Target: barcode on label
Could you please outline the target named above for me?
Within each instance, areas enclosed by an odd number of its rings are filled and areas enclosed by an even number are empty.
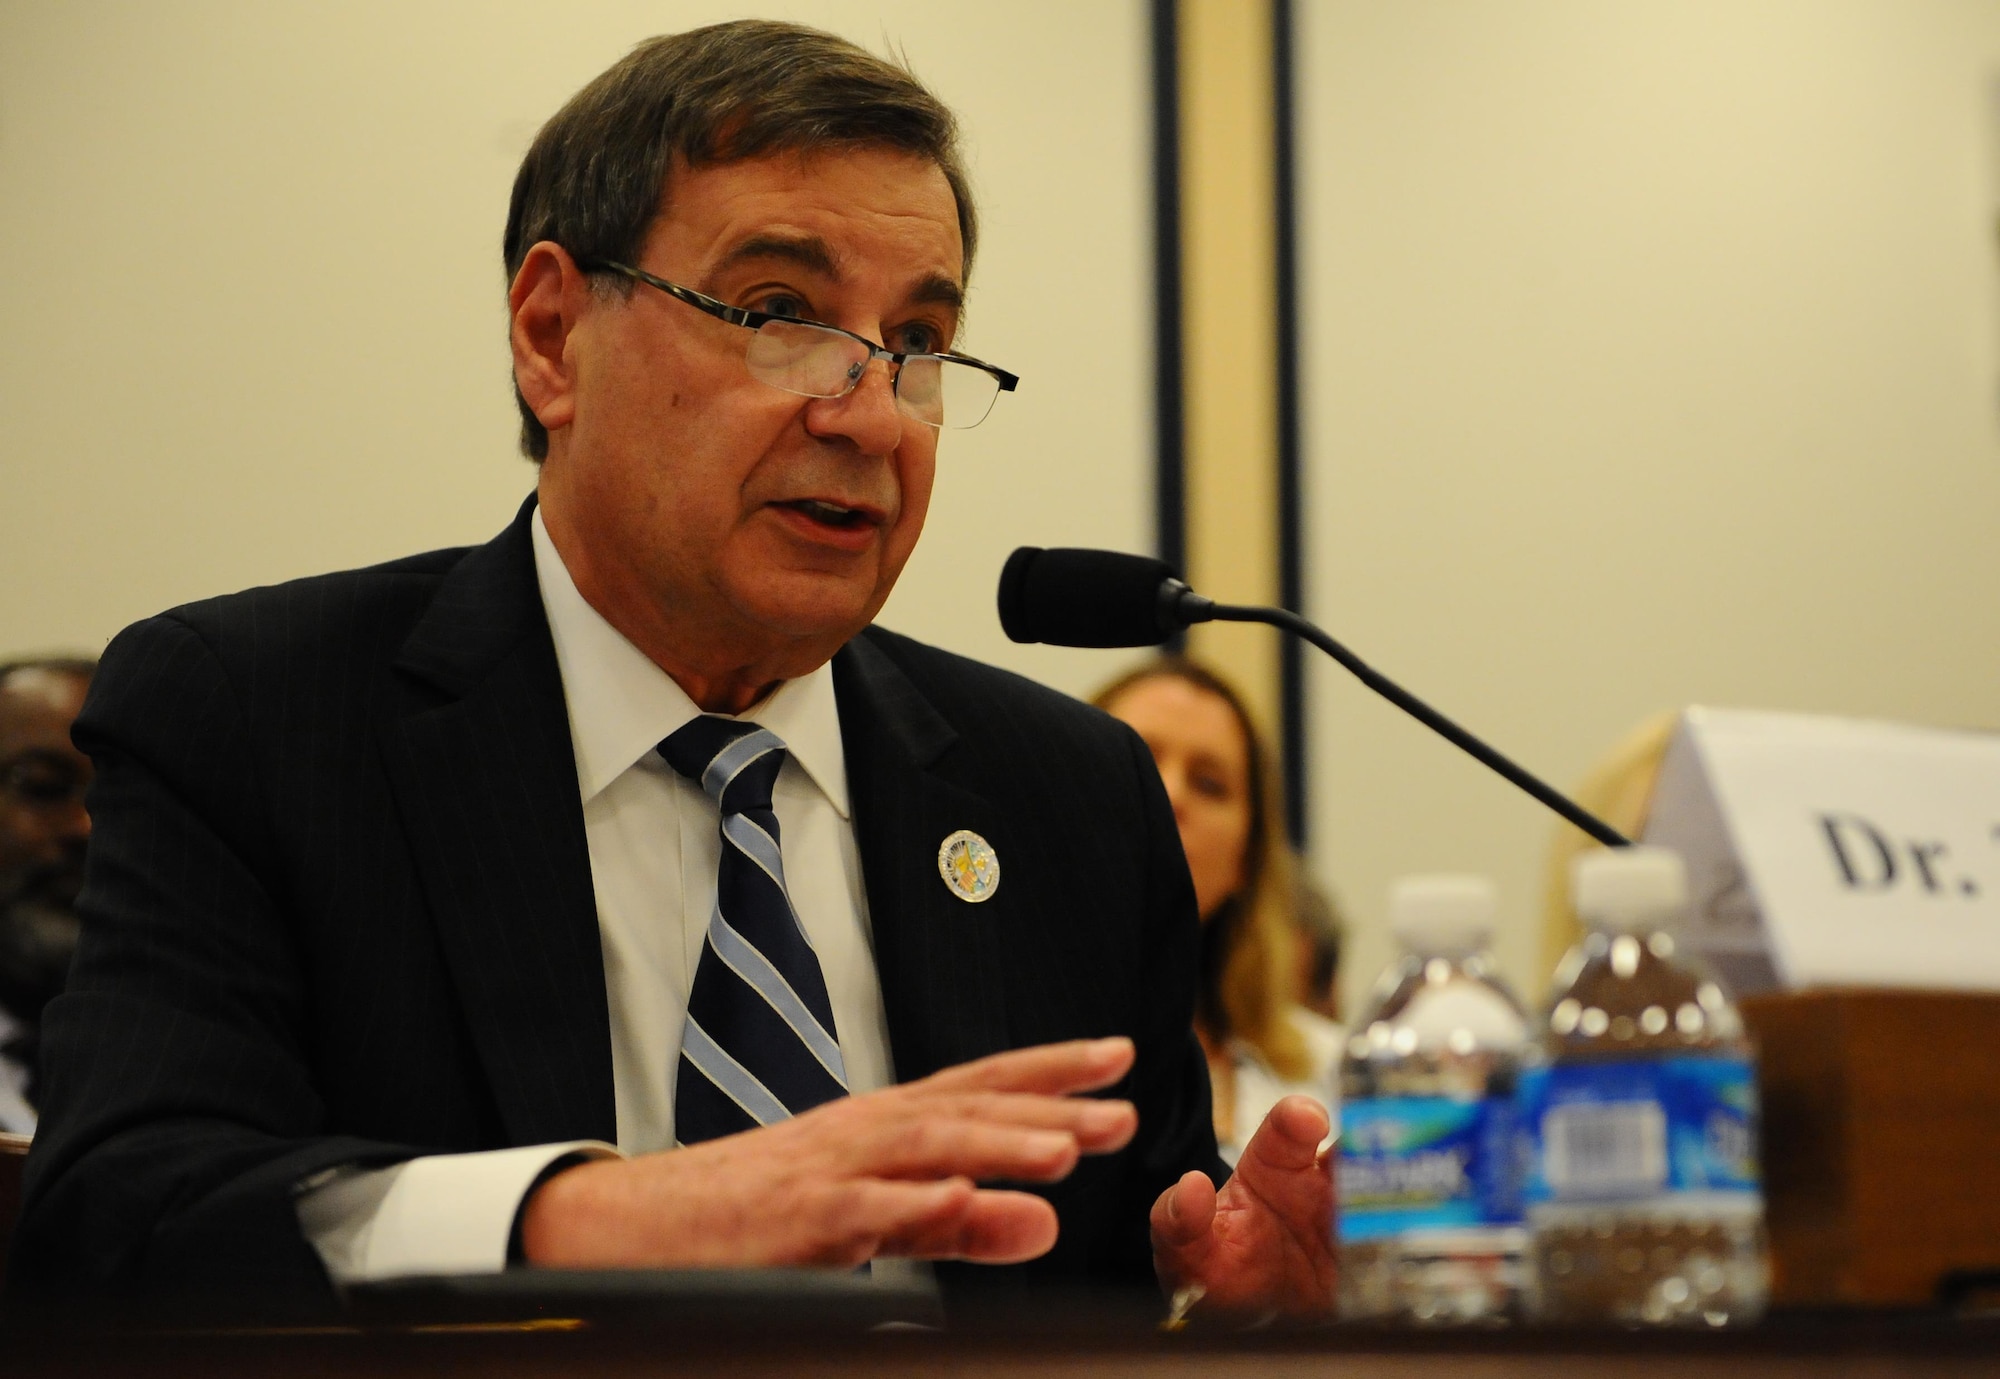
[[[1550,1190],[1557,1195],[1605,1195],[1659,1191],[1667,1177],[1665,1112],[1655,1101],[1608,1103],[1574,1103],[1548,1109],[1543,1119],[1544,1175]]]

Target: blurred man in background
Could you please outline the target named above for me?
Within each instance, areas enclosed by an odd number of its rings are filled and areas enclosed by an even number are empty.
[[[0,663],[0,1131],[32,1134],[36,1123],[36,1051],[43,1008],[61,989],[78,939],[76,906],[90,826],[82,798],[92,772],[90,760],[73,745],[69,734],[96,666],[84,658],[44,658]]]

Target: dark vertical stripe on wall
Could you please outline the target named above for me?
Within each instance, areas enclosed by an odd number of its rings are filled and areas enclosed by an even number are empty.
[[[1183,391],[1181,201],[1177,0],[1151,0],[1154,206],[1155,380],[1156,417],[1155,542],[1158,557],[1182,574],[1186,574],[1185,456]],[[1173,644],[1177,651],[1184,642],[1184,635]]]
[[[1271,0],[1275,254],[1277,509],[1280,600],[1287,610],[1303,613],[1304,562],[1302,521],[1296,168],[1294,30],[1294,0]],[[1288,636],[1280,640],[1281,731],[1288,832],[1295,846],[1303,849],[1307,840],[1308,743],[1303,648],[1299,640]]]

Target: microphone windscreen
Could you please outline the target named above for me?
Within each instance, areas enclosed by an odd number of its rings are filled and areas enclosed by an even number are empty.
[[[1160,596],[1162,585],[1176,576],[1167,563],[1148,557],[1104,550],[1020,547],[1009,558],[1000,577],[998,600],[1002,627],[1012,640],[1078,647],[1112,648],[1159,645],[1170,633],[1161,627]]]

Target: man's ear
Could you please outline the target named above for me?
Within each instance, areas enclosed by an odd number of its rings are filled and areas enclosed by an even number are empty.
[[[575,415],[575,372],[569,349],[570,338],[589,296],[588,279],[564,248],[548,240],[531,246],[510,287],[510,339],[516,385],[531,411],[550,433],[570,424]]]

